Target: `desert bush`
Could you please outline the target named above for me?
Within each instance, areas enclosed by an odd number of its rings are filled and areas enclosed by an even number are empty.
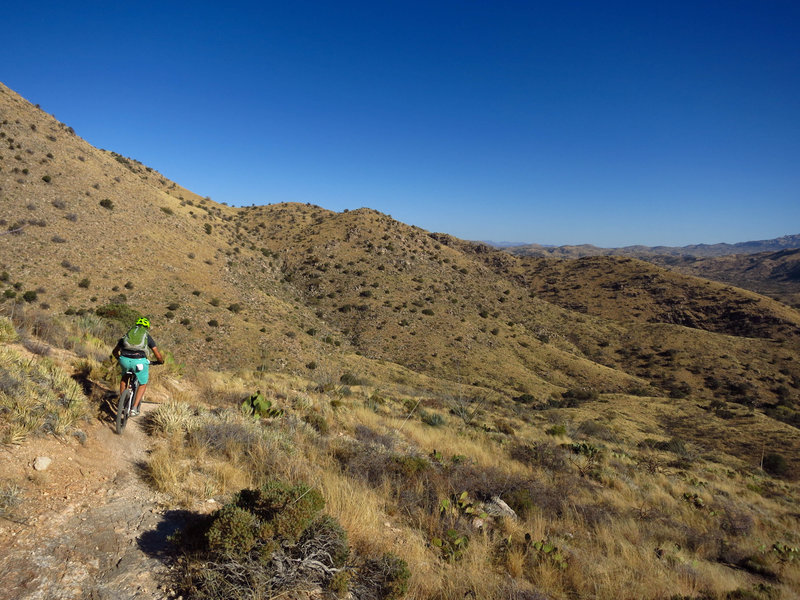
[[[571,388],[561,394],[564,401],[564,406],[569,407],[574,407],[589,401],[595,401],[599,398],[599,394],[596,390],[588,388]]]
[[[581,423],[578,427],[578,432],[584,435],[597,438],[606,441],[615,441],[617,438],[613,430],[607,426],[592,420],[588,420]]]
[[[10,482],[5,482],[0,485],[0,518],[12,519],[16,508],[23,502],[23,491],[17,485]]]
[[[110,303],[99,307],[95,310],[95,314],[106,319],[116,321],[127,327],[131,326],[139,317],[141,312],[123,303]]]
[[[404,560],[391,553],[386,553],[378,559],[369,559],[362,562],[357,571],[357,579],[353,583],[353,589],[355,597],[362,598],[373,598],[385,600],[398,600],[404,597],[408,589],[408,584],[411,574],[407,564]]]
[[[545,434],[552,436],[564,436],[567,434],[567,430],[565,424],[558,424],[550,427],[545,430]]]
[[[3,443],[20,443],[33,434],[52,433],[56,435],[67,435],[75,432],[80,422],[88,418],[90,413],[89,403],[80,386],[64,371],[47,359],[29,360],[10,349],[0,348],[0,415],[0,437]]]
[[[365,383],[363,380],[352,373],[346,372],[340,376],[340,382],[345,385],[353,386],[364,385]]]
[[[100,206],[108,210],[113,210],[114,206],[114,203],[109,199],[107,198],[103,198],[99,203]]]
[[[525,405],[533,404],[536,400],[534,396],[528,393],[524,393],[523,395],[517,396],[513,398],[514,401]]]
[[[169,437],[175,433],[185,433],[191,430],[195,427],[195,418],[198,414],[188,403],[171,400],[159,405],[156,410],[149,414],[146,422],[151,433],[161,434]]]
[[[420,420],[424,423],[432,427],[437,427],[441,426],[445,424],[445,419],[441,414],[432,412],[424,411],[420,411]]]
[[[329,432],[329,426],[327,421],[324,416],[318,413],[310,413],[303,416],[302,420],[308,424],[321,435],[327,435]]]
[[[19,337],[12,321],[7,317],[0,317],[0,343],[11,343],[17,341]]]
[[[788,473],[789,467],[785,458],[779,453],[770,452],[764,456],[762,465],[765,472],[776,477],[783,477]]]
[[[337,521],[329,516],[320,514],[325,502],[318,491],[303,484],[292,486],[279,481],[271,481],[259,489],[242,489],[225,507],[205,518],[198,518],[175,538],[188,557],[182,565],[182,586],[186,595],[194,598],[215,599],[293,596],[293,590],[308,589],[309,585],[346,591],[349,578],[342,575],[350,552],[345,533]]]
[[[395,445],[397,441],[394,435],[390,434],[382,434],[367,426],[362,424],[360,424],[355,427],[354,435],[356,439],[364,444],[370,444],[383,447],[386,449],[391,450]]]
[[[520,442],[513,443],[509,448],[509,454],[511,458],[528,465],[541,467],[553,472],[561,472],[567,470],[568,464],[565,451],[561,448],[551,442],[545,441],[532,443]]]

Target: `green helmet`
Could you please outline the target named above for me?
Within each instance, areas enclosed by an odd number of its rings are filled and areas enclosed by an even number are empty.
[[[147,318],[143,317],[142,317],[137,320],[135,324],[138,325],[136,326],[141,325],[147,328],[151,327],[150,326],[150,322]]]

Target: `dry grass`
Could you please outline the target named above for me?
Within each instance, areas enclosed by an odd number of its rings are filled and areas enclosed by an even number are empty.
[[[797,312],[735,289],[672,275],[630,260],[534,264],[442,235],[428,233],[367,209],[338,214],[310,205],[289,204],[235,209],[200,198],[131,160],[95,149],[0,85],[0,102],[10,117],[1,129],[19,143],[32,181],[19,185],[6,168],[1,173],[3,217],[10,225],[33,218],[27,204],[34,203],[36,224],[0,238],[4,276],[0,283],[0,340],[7,344],[16,336],[79,354],[85,375],[113,380],[115,370],[102,361],[127,324],[91,314],[112,301],[151,318],[159,348],[180,358],[163,369],[155,368],[149,397],[166,399],[149,421],[154,443],[147,470],[152,484],[186,506],[273,479],[313,482],[328,498],[328,510],[342,522],[359,551],[376,557],[389,550],[398,553],[412,569],[409,598],[670,598],[673,594],[723,599],[733,588],[765,600],[769,594],[751,592],[760,583],[789,598],[798,588],[796,569],[773,551],[773,543],[800,544],[797,517],[800,433],[766,415],[779,401],[786,421],[796,412],[800,371]],[[0,346],[0,417],[4,442],[18,443],[36,431],[68,432],[83,416],[67,382],[40,356],[21,362],[18,354]],[[240,415],[239,403],[258,389],[285,415],[257,422]],[[518,521],[490,517],[478,528],[472,518],[497,494],[514,506]],[[758,469],[764,450],[780,452],[790,464],[787,480],[776,480]],[[146,219],[155,244],[141,250],[126,240],[130,224]],[[44,185],[34,155],[56,155],[53,171],[71,174]],[[146,263],[166,266],[130,275],[123,257],[136,251]],[[597,391],[590,401],[566,407],[563,392]],[[464,548],[439,548],[451,528],[469,541]],[[559,548],[566,566],[532,545],[542,540]],[[57,252],[41,253],[53,244],[54,223],[64,241]],[[20,299],[25,290],[39,290],[36,304]],[[564,423],[566,435],[554,437],[544,431]],[[108,259],[93,265],[85,259],[101,250]],[[113,212],[98,204],[103,196],[114,202]]]
[[[32,435],[50,433],[61,436],[77,432],[79,424],[90,416],[90,407],[88,401],[78,383],[73,380],[69,374],[48,359],[28,359],[10,348],[0,347],[0,426],[2,430],[2,443],[19,444]]]

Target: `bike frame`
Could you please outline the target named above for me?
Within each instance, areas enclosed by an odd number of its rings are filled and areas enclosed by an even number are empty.
[[[118,402],[116,418],[116,433],[121,434],[125,427],[139,386],[138,378],[136,377],[136,373],[133,369],[129,369],[121,376],[126,383],[125,388],[120,394]]]

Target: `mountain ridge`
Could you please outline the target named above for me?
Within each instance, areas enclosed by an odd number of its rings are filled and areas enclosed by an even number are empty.
[[[555,246],[534,244],[502,244],[495,247],[507,248],[510,253],[520,256],[548,256],[566,258],[579,258],[589,256],[625,256],[640,257],[649,256],[702,257],[715,257],[736,254],[751,254],[800,248],[800,234],[791,234],[772,239],[741,242],[736,243],[694,244],[679,247],[634,245],[612,248],[599,247],[589,244]]]

